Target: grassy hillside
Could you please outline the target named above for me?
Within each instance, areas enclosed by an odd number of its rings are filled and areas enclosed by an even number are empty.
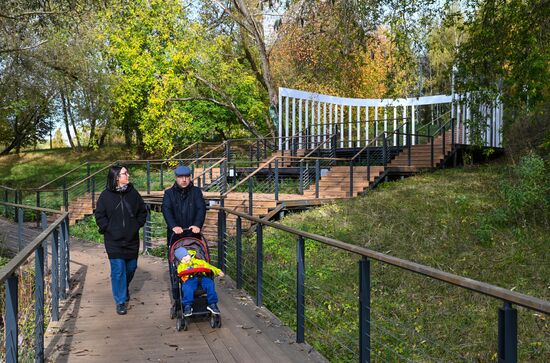
[[[363,197],[288,216],[281,222],[295,228],[331,237],[453,273],[545,299],[550,301],[550,236],[547,188],[539,188],[540,199],[533,206],[528,204],[519,209],[514,199],[522,192],[511,188],[518,182],[508,165],[493,164],[460,169],[441,170],[400,181],[387,183]],[[497,312],[502,302],[379,263],[372,262],[372,328],[373,360],[378,361],[495,361],[497,348]],[[356,361],[357,323],[357,257],[308,240],[306,244],[306,340],[334,361]],[[295,325],[294,310],[296,237],[269,228],[264,232],[265,280],[265,304],[291,325]],[[550,317],[518,308],[520,361],[537,362],[546,361],[550,356]],[[254,238],[246,244],[245,254],[254,261]],[[247,262],[245,276],[255,276],[254,262]],[[256,290],[252,279],[248,279],[247,286],[251,291]]]
[[[70,170],[87,161],[104,163],[113,161],[119,159],[135,159],[136,155],[135,151],[119,147],[108,147],[97,150],[84,150],[80,153],[69,149],[40,150],[29,152],[25,152],[18,154],[12,154],[0,157],[0,184],[15,187],[31,188],[39,186]],[[83,171],[85,174],[85,167]]]

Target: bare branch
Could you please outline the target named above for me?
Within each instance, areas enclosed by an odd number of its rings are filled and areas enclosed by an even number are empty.
[[[34,12],[27,12],[16,14],[11,14],[11,15],[0,13],[0,17],[3,18],[11,19],[16,20],[19,18],[32,16],[39,15],[49,15],[64,14],[64,12],[52,11],[36,11]]]
[[[37,44],[31,46],[19,48],[16,48],[0,49],[0,54],[5,53],[17,52],[29,50],[40,47],[42,45],[48,42],[47,40],[43,40]]]

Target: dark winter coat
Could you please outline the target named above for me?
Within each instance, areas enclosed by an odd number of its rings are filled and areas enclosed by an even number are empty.
[[[204,223],[206,212],[206,205],[200,188],[196,187],[191,183],[185,188],[181,188],[176,182],[170,189],[165,190],[162,205],[162,210],[167,226],[167,238],[169,242],[172,235],[172,229],[178,226],[185,229],[191,226],[196,226],[202,229]],[[188,232],[183,235],[192,235],[192,233]]]
[[[132,259],[137,258],[139,249],[139,229],[145,224],[147,212],[142,197],[132,185],[130,183],[125,191],[113,191],[106,189],[102,192],[98,200],[94,214],[100,233],[104,235],[105,247],[109,258],[115,258]]]

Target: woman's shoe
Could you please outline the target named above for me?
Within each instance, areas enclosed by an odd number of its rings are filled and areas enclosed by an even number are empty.
[[[127,310],[125,304],[117,304],[116,306],[116,310],[117,314],[121,315],[125,315],[127,312]]]

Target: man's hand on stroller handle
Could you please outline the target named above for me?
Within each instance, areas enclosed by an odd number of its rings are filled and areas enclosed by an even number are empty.
[[[184,228],[177,226],[172,229],[172,230],[174,233],[175,234],[181,234],[185,231],[187,230],[191,230],[191,232],[196,234],[200,233],[201,229],[198,227],[193,225],[189,227],[184,229]]]

